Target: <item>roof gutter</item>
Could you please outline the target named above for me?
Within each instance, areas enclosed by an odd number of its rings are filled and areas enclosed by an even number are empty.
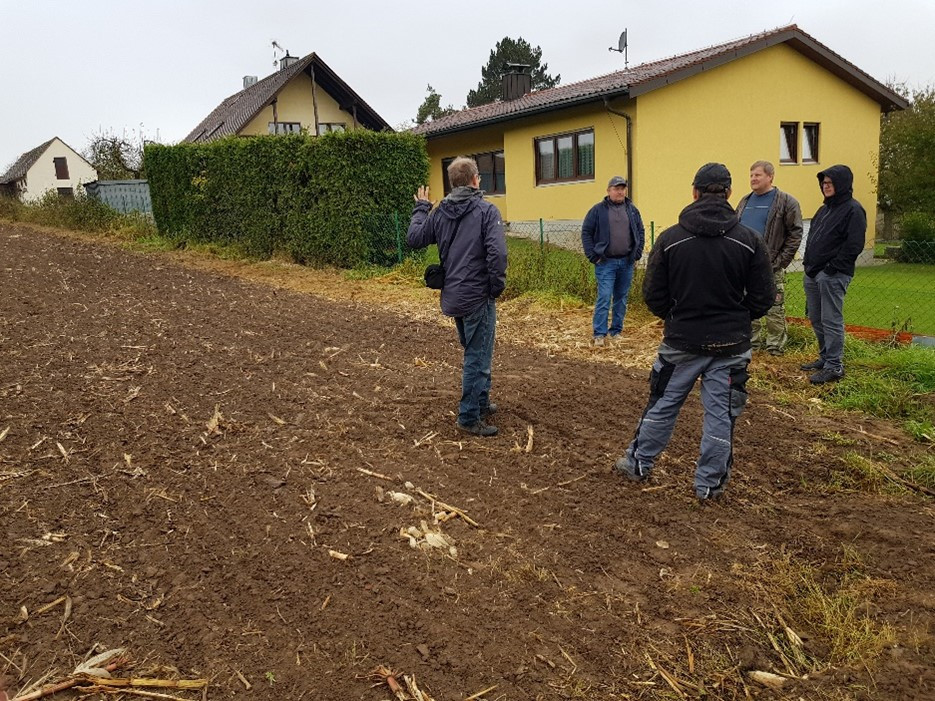
[[[606,110],[610,113],[623,117],[626,121],[626,149],[627,171],[627,179],[629,187],[629,194],[631,199],[633,198],[634,190],[632,179],[632,118],[625,112],[612,108],[608,97],[604,95],[603,102]]]

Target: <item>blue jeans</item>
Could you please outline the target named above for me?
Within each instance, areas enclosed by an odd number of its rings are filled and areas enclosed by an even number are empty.
[[[464,426],[470,426],[477,423],[480,419],[481,410],[489,406],[489,396],[491,384],[491,369],[496,327],[496,304],[494,299],[489,299],[470,315],[454,318],[460,342],[464,350],[462,381],[462,395],[459,407],[458,423]]]
[[[699,456],[696,465],[694,485],[697,496],[703,498],[719,495],[726,488],[733,460],[732,442],[735,423],[746,405],[747,367],[752,355],[749,350],[739,355],[722,357],[701,356],[677,350],[662,343],[650,375],[650,398],[626,454],[631,465],[638,465],[644,475],[651,471],[657,457],[668,445],[682,405],[700,376],[701,398],[704,416]]]
[[[806,300],[806,310],[819,346],[819,355],[825,369],[843,371],[844,330],[843,303],[847,288],[853,277],[838,273],[830,275],[821,270],[813,279],[805,275],[803,284]]]
[[[597,296],[593,317],[593,336],[598,337],[606,336],[608,332],[607,322],[612,300],[612,317],[609,331],[611,335],[617,335],[622,331],[627,307],[627,300],[633,277],[634,263],[627,258],[609,258],[595,264],[595,275],[597,283]]]

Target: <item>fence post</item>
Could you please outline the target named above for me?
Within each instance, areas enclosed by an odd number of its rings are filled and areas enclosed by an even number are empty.
[[[398,259],[398,263],[402,263],[403,259],[403,255],[401,239],[400,225],[398,212],[394,210],[393,215],[394,223],[395,227],[397,251]]]
[[[542,251],[544,247],[544,227],[543,220],[540,216],[539,221],[539,235],[540,251]]]
[[[651,229],[651,247],[654,246],[655,239],[654,226],[654,221],[650,221]]]

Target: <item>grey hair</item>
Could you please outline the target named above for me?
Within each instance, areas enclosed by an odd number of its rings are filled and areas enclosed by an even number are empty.
[[[775,173],[775,169],[773,164],[771,162],[763,160],[758,160],[751,165],[750,169],[751,173],[755,168],[761,168],[769,177],[774,177]]]

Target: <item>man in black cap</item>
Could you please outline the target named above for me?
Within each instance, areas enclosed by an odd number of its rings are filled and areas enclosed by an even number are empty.
[[[644,228],[640,213],[628,196],[628,181],[621,176],[614,176],[609,181],[605,198],[590,209],[582,224],[582,244],[586,256],[594,265],[597,284],[597,297],[593,317],[593,341],[595,346],[603,346],[608,332],[611,339],[619,335],[623,328],[629,291],[632,281],[635,263],[641,258],[645,239]],[[608,315],[612,304],[611,324],[608,330]]]
[[[656,458],[668,444],[680,409],[699,376],[702,380],[701,397],[704,412],[703,431],[694,482],[696,497],[703,502],[720,496],[726,487],[732,462],[732,437],[735,422],[746,402],[747,366],[751,358],[751,321],[768,313],[775,297],[772,269],[763,238],[741,224],[728,199],[731,193],[731,176],[724,164],[708,163],[698,171],[693,181],[693,202],[679,214],[679,223],[663,231],[652,249],[643,286],[643,297],[650,311],[664,320],[664,337],[650,375],[650,397],[626,454],[617,460],[613,470],[636,482],[648,479]]]

